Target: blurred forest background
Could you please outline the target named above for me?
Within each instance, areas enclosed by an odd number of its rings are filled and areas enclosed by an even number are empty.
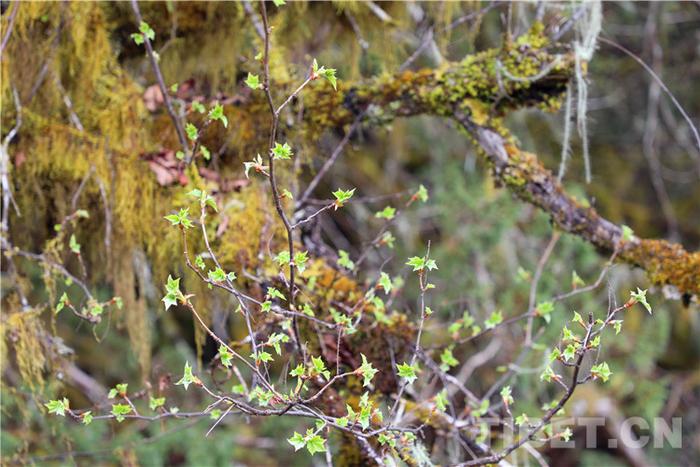
[[[205,305],[212,328],[235,341],[245,334],[230,298],[199,285],[185,272],[179,234],[163,220],[191,188],[192,177],[179,171],[173,154],[179,145],[143,48],[130,39],[139,26],[128,2],[73,2],[33,3],[2,2],[2,137],[5,141],[21,113],[21,127],[4,150],[3,172],[18,207],[4,203],[4,238],[23,251],[40,252],[52,247],[53,227],[78,207],[91,215],[75,224],[90,288],[103,300],[119,294],[126,305],[93,327],[65,312],[55,316],[52,310],[65,288],[38,263],[17,256],[13,273],[2,256],[2,464],[25,463],[68,465],[310,465],[324,460],[291,450],[286,440],[298,424],[298,419],[230,417],[205,438],[211,419],[169,420],[155,423],[95,421],[90,427],[44,413],[44,401],[67,394],[73,408],[89,407],[117,383],[127,382],[134,391],[157,387],[184,410],[198,404],[198,393],[166,389],[169,378],[178,378],[185,359],[205,372],[217,349],[195,325],[187,312],[162,311],[162,285],[170,272],[183,279]],[[422,184],[431,192],[429,202],[406,209],[391,227],[397,243],[385,271],[406,278],[405,258],[423,253],[428,240],[439,269],[430,277],[438,288],[431,305],[437,316],[427,329],[428,346],[450,339],[445,328],[466,310],[482,320],[497,308],[509,317],[528,307],[531,275],[553,235],[549,216],[497,186],[475,148],[451,121],[433,115],[361,126],[315,193],[322,197],[338,187],[357,187],[358,201],[318,219],[319,257],[342,248],[355,260],[384,224],[373,215],[390,201]],[[586,184],[581,140],[575,131],[563,186],[613,222],[630,226],[641,237],[669,239],[694,252],[700,248],[700,154],[690,127],[648,71],[623,51],[602,40],[588,66],[587,121],[592,180]],[[280,9],[268,5],[273,32],[272,80],[288,92],[304,77],[311,59],[337,69],[340,86],[410,70],[439,67],[526,33],[538,19],[549,35],[567,23],[579,5],[567,2],[290,2]],[[248,115],[251,92],[242,82],[257,66],[252,59],[260,49],[258,4],[243,2],[141,2],[141,12],[155,32],[154,44],[167,85],[179,83],[179,100],[223,101],[230,124],[205,134],[212,156],[200,172],[201,179],[217,196],[223,219],[214,226],[220,258],[242,277],[269,274],[270,262],[256,257],[272,210],[260,179],[244,177],[243,163],[264,150],[268,122],[266,114]],[[551,465],[696,465],[700,460],[700,324],[697,299],[664,294],[640,269],[616,263],[600,287],[554,309],[552,333],[541,338],[550,344],[571,312],[607,309],[609,297],[623,303],[630,289],[649,287],[653,316],[640,311],[626,315],[622,333],[606,342],[604,351],[613,373],[609,383],[582,385],[566,408],[569,414],[608,416],[604,432],[614,437],[624,417],[683,417],[683,449],[541,449]],[[700,8],[697,2],[604,3],[601,35],[633,52],[653,69],[698,127],[700,123]],[[589,285],[595,281],[609,257],[578,237],[565,234],[555,244],[536,293],[543,299],[569,289],[573,270]],[[503,124],[556,175],[560,166],[565,114],[531,108],[509,112]],[[477,341],[455,348],[455,357],[475,364],[466,386],[480,395],[497,380],[516,355],[523,329],[506,327],[488,341]],[[299,164],[283,176],[290,186],[304,186],[341,140],[343,132],[335,128],[318,133],[289,136]],[[531,371],[542,363],[534,357],[522,361],[517,381],[519,412],[537,413],[548,391]],[[60,337],[61,351],[50,356],[42,332]],[[370,254],[366,267],[378,269],[386,258]],[[65,254],[67,268],[77,274],[82,266]],[[32,310],[25,310],[15,289],[22,289]],[[351,457],[338,454],[337,465],[358,463]],[[416,291],[405,288],[404,304],[418,297]],[[561,35],[563,43],[572,39],[574,27]]]

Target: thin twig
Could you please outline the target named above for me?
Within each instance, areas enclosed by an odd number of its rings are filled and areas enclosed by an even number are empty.
[[[143,35],[144,41],[149,59],[157,81],[158,85],[163,96],[163,100],[169,115],[175,127],[180,144],[185,154],[189,155],[189,145],[181,122],[173,108],[163,76],[161,71],[150,40],[145,33]],[[143,19],[138,4],[137,0],[131,0],[131,5],[139,25],[143,22]]]
[[[0,62],[4,57],[4,51],[12,32],[17,15],[20,1],[18,0],[14,0],[12,10],[10,14],[5,34],[0,45]]]
[[[287,238],[290,261],[294,260],[294,246],[292,226],[283,208],[275,174],[275,168],[272,150],[276,140],[280,112],[303,88],[312,78],[310,74],[302,84],[276,110],[271,93],[270,60],[270,32],[265,1],[261,0],[261,13],[264,29],[263,78],[263,87],[271,115],[271,121],[267,152],[269,168],[269,178],[275,208],[286,229]],[[305,346],[301,339],[298,324],[298,320],[295,315],[292,319],[292,327],[297,348],[301,354],[303,361],[307,361]],[[290,309],[295,311],[295,267],[290,263],[288,284]]]
[[[331,155],[324,163],[321,168],[309,184],[303,194],[295,205],[297,210],[304,206],[311,195],[325,175],[335,163],[338,158],[342,153],[345,147],[359,126],[367,110],[363,110],[357,117],[342,139],[333,151]]]
[[[528,309],[528,313],[532,313],[534,310],[538,284],[545,266],[561,234],[558,230],[554,230],[542,256],[539,261],[531,284],[529,296]],[[532,329],[534,316],[529,315],[526,330],[525,346],[530,346],[532,339]]]
[[[700,133],[693,123],[693,121],[679,102],[670,90],[652,68],[648,65],[638,56],[626,48],[616,42],[604,37],[599,37],[598,40],[611,46],[623,52],[632,58],[644,68],[670,98],[674,105],[684,118],[695,138],[699,150],[700,148]]]

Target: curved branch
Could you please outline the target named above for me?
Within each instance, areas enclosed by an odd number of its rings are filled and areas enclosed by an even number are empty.
[[[305,124],[313,129],[350,124],[361,111],[366,113],[365,122],[382,124],[399,117],[427,114],[442,116],[456,120],[471,136],[492,168],[493,176],[519,198],[540,208],[551,215],[554,221],[562,230],[577,235],[609,255],[620,246],[616,259],[645,269],[652,283],[675,286],[680,293],[700,295],[700,252],[688,252],[681,245],[664,240],[633,237],[621,243],[623,232],[621,227],[599,215],[594,208],[583,204],[565,192],[555,176],[541,164],[536,155],[523,151],[514,144],[506,129],[499,127],[498,132],[489,125],[494,117],[516,108],[532,106],[547,109],[557,109],[566,87],[574,72],[575,60],[571,52],[551,53],[556,48],[540,41],[531,32],[525,41],[496,50],[485,51],[439,69],[404,73],[349,87],[334,95],[317,89],[313,112],[305,116]]]
[[[491,167],[496,180],[507,187],[520,199],[536,206],[551,215],[554,223],[564,231],[577,235],[608,254],[615,250],[616,245],[621,245],[616,259],[638,266],[646,271],[652,283],[673,285],[683,294],[700,294],[700,252],[688,252],[681,245],[658,239],[642,239],[635,236],[623,242],[623,228],[600,216],[594,208],[585,205],[566,193],[554,175],[541,164],[535,155],[521,150],[511,141],[487,126],[478,124],[464,112],[456,111],[454,117],[472,136]]]

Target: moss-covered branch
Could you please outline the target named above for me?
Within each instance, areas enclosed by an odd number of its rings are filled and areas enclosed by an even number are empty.
[[[500,49],[494,49],[470,56],[459,62],[434,70],[424,70],[383,77],[367,83],[346,84],[336,93],[325,87],[317,87],[304,97],[304,105],[311,110],[305,113],[303,123],[308,134],[319,133],[328,127],[339,127],[353,122],[359,113],[365,112],[367,124],[380,124],[389,122],[395,118],[424,114],[437,115],[455,119],[474,139],[492,168],[494,177],[521,199],[539,207],[551,215],[555,223],[563,230],[577,235],[604,251],[611,252],[623,236],[621,227],[603,218],[591,207],[585,206],[564,191],[561,185],[533,154],[522,151],[512,141],[507,129],[500,124],[498,117],[511,109],[533,106],[547,110],[558,109],[567,84],[574,74],[574,58],[570,52],[554,53],[555,47],[549,45],[537,29]],[[682,293],[700,294],[700,253],[688,253],[682,246],[665,241],[634,238],[622,246],[618,259],[643,268],[654,283],[674,285]]]
[[[513,192],[517,197],[538,207],[550,214],[556,225],[565,231],[577,235],[604,251],[611,252],[619,247],[618,259],[643,268],[654,283],[674,285],[681,293],[700,294],[700,252],[687,252],[682,246],[664,240],[642,239],[634,236],[623,241],[623,228],[599,215],[595,209],[582,203],[566,193],[554,175],[541,164],[535,155],[521,150],[512,141],[487,126],[478,124],[465,113],[458,111],[453,116],[472,136],[491,167],[494,177]]]
[[[495,177],[522,199],[538,206],[550,214],[563,230],[576,234],[604,250],[612,250],[620,236],[620,227],[600,217],[592,208],[583,206],[566,193],[535,156],[517,149],[497,118],[509,110],[529,106],[556,110],[574,70],[574,57],[568,49],[550,44],[536,26],[532,31],[497,49],[488,50],[436,69],[382,76],[374,80],[356,83],[342,81],[338,92],[323,84],[312,86],[288,111],[289,122],[302,115],[298,128],[307,141],[313,141],[325,130],[351,124],[362,113],[367,124],[381,125],[398,117],[425,114],[454,118],[472,135],[492,166]],[[100,179],[109,180],[117,165],[121,175],[114,180],[118,203],[113,209],[115,228],[130,241],[152,237],[154,227],[134,202],[134,187],[138,186],[143,199],[153,200],[156,192],[167,198],[172,194],[159,190],[155,177],[143,169],[147,163],[137,155],[160,147],[173,148],[178,146],[177,136],[165,113],[151,120],[138,101],[138,89],[118,67],[108,52],[100,66],[74,66],[82,74],[76,82],[104,82],[102,76],[124,84],[117,100],[110,87],[90,89],[83,86],[69,89],[87,131],[78,132],[63,124],[61,115],[44,115],[41,111],[47,103],[38,99],[28,103],[29,89],[23,89],[22,70],[19,62],[5,63],[2,70],[19,86],[20,95],[27,101],[25,133],[32,136],[23,138],[17,150],[46,153],[41,157],[32,157],[15,173],[19,180],[51,174],[69,184],[79,182],[93,164]],[[664,241],[635,239],[626,244],[618,258],[644,268],[654,282],[675,285],[681,292],[700,293],[700,258],[679,246]],[[266,124],[268,116],[262,97],[256,94],[227,99],[226,112],[230,121],[235,122],[232,129],[213,128],[204,136],[208,147],[218,147],[227,140],[229,154],[243,157],[256,152],[264,145],[258,129]],[[90,25],[99,24],[101,35],[94,37],[92,42],[109,51],[109,46],[100,8],[92,8],[90,19],[83,27],[70,29],[72,34],[81,35]],[[35,45],[34,35],[27,33],[14,39],[10,47],[18,57]],[[34,24],[31,19],[46,13],[39,7],[19,12],[27,18],[17,24]],[[52,103],[62,98],[47,86]],[[4,113],[3,123],[11,122],[12,115]],[[94,106],[96,98],[109,104]],[[96,145],[103,155],[95,158]],[[9,95],[9,86],[3,86],[4,95]],[[67,44],[82,43],[77,37]]]
[[[321,90],[316,93],[317,101],[307,123],[313,128],[346,124],[361,110],[368,110],[368,120],[389,121],[395,117],[423,114],[439,115],[455,119],[473,138],[493,170],[494,177],[521,199],[537,206],[551,215],[555,223],[565,231],[579,236],[605,252],[610,252],[621,245],[617,259],[643,268],[654,283],[674,285],[681,293],[700,294],[700,252],[688,253],[682,246],[663,240],[633,238],[620,244],[622,228],[599,215],[594,208],[583,204],[567,194],[552,173],[543,166],[535,155],[523,151],[513,144],[508,132],[493,118],[508,110],[529,105],[547,109],[558,108],[561,96],[574,71],[573,57],[569,54],[553,54],[545,48],[547,42],[535,31],[501,50],[491,50],[468,57],[463,61],[438,70],[427,70],[378,79],[370,85],[352,86],[335,96]]]
[[[557,52],[555,47],[547,47],[547,39],[542,36],[540,29],[536,29],[500,49],[492,49],[468,56],[460,62],[451,63],[434,70],[407,71],[397,75],[387,75],[367,83],[345,83],[337,94],[325,87],[317,87],[305,97],[306,106],[312,110],[305,113],[305,124],[312,129],[334,127],[349,123],[362,111],[367,111],[368,121],[389,121],[394,118],[424,114],[451,116],[455,107],[468,108],[477,120],[500,115],[508,110],[532,106],[548,109],[560,107],[560,98],[573,74],[574,56],[568,51]]]

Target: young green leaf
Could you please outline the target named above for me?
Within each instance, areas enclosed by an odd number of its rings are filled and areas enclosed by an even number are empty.
[[[309,252],[306,251],[302,252],[296,252],[294,258],[294,266],[298,269],[300,273],[303,273],[306,269],[306,264],[309,258],[308,257],[308,253]]]
[[[317,79],[321,77],[328,81],[332,86],[337,91],[337,86],[336,69],[330,68],[326,68],[323,66],[319,67],[316,59],[314,59],[312,65],[312,74],[311,79],[313,80]]]
[[[623,320],[614,320],[610,322],[612,323],[615,330],[617,336],[621,331]]]
[[[312,363],[315,374],[322,374],[328,381],[330,378],[330,373],[327,369],[326,366],[321,357],[312,357]]]
[[[349,254],[345,251],[341,249],[341,250],[338,251],[339,258],[337,262],[338,265],[345,268],[349,270],[353,270],[355,266],[354,262],[349,258]]]
[[[256,355],[255,353],[254,353],[249,356],[254,359],[257,365],[258,364],[262,362],[265,363],[274,361],[274,360],[273,356],[268,352],[259,350]]]
[[[103,304],[97,303],[91,303],[89,306],[89,314],[93,316],[99,316],[103,313],[104,309],[104,308]]]
[[[447,347],[449,348],[445,348],[441,355],[441,369],[444,371],[448,371],[452,367],[456,366],[460,363],[453,355],[451,347]]]
[[[343,207],[346,202],[352,198],[356,189],[355,188],[348,190],[343,190],[339,188],[332,193],[336,199],[335,202],[335,208],[336,210],[341,207]]]
[[[381,218],[385,219],[390,220],[394,218],[396,213],[396,209],[390,206],[387,206],[381,211],[376,212],[375,215],[376,218]]]
[[[274,261],[278,263],[281,266],[285,265],[290,263],[290,255],[289,250],[284,250],[280,252],[275,256]]]
[[[567,326],[564,326],[562,330],[563,334],[562,339],[562,341],[571,342],[575,342],[579,340],[568,328]]]
[[[621,237],[622,241],[628,242],[633,240],[634,236],[634,232],[630,227],[626,225],[621,225],[622,231],[622,235]]]
[[[429,197],[428,192],[425,186],[421,184],[419,187],[418,191],[412,196],[412,199],[416,199],[419,200],[424,203],[428,201]]]
[[[219,348],[219,355],[221,362],[225,367],[229,368],[233,365],[232,364],[233,355],[225,345],[221,344]]]
[[[72,234],[69,241],[69,246],[72,252],[77,255],[80,255],[81,249],[81,245],[78,243],[74,234]]]
[[[297,432],[294,432],[293,436],[287,440],[290,444],[294,447],[295,451],[302,449],[306,446],[306,441],[304,437],[304,436]]]
[[[336,418],[336,424],[342,427],[347,427],[349,423],[348,417],[346,416],[347,417]]]
[[[491,329],[503,322],[503,318],[502,313],[500,310],[498,310],[493,312],[485,322],[484,322],[486,329]]]
[[[405,362],[397,365],[398,373],[397,371],[398,376],[407,379],[408,384],[412,384],[417,378],[417,373],[420,371],[417,364],[412,365]]]
[[[158,409],[159,407],[163,407],[165,403],[166,399],[165,397],[155,398],[151,396],[149,399],[149,408],[154,411]]]
[[[65,412],[69,410],[69,402],[67,398],[63,398],[62,400],[51,400],[44,405],[48,408],[48,413],[61,416],[65,416]]]
[[[273,156],[273,159],[278,160],[288,160],[292,158],[293,152],[290,146],[286,142],[282,145],[276,142],[274,147],[270,150]]]
[[[386,273],[385,272],[381,272],[380,274],[380,278],[378,282],[378,285],[383,289],[386,294],[390,294],[392,290],[393,286],[390,276]]]
[[[55,314],[58,314],[64,307],[70,303],[67,295],[65,291],[60,298],[59,302],[56,307],[55,312]]]
[[[166,295],[161,299],[164,303],[166,312],[171,306],[177,305],[179,300],[183,300],[184,296],[179,289],[179,284],[180,278],[174,279],[169,275],[167,281],[165,288],[166,288]]]
[[[117,422],[121,422],[125,420],[125,415],[128,415],[132,410],[130,405],[126,404],[113,404],[111,414],[115,416]]]
[[[258,75],[252,74],[253,73],[248,73],[245,83],[250,89],[255,90],[262,88],[262,84],[259,79]]]
[[[305,369],[303,364],[299,363],[289,374],[294,377],[303,377],[305,373]]]
[[[277,298],[281,300],[286,300],[284,295],[277,289],[274,287],[268,287],[266,297],[271,298],[269,299],[276,298]]]
[[[549,355],[549,362],[551,363],[560,358],[562,354],[559,348],[555,347],[556,348],[553,348]]]
[[[185,127],[185,131],[188,137],[191,141],[195,141],[198,137],[198,131],[196,126],[191,123],[188,122]]]
[[[548,365],[540,376],[541,381],[550,382],[553,378],[557,378],[557,376],[552,369],[551,366]]]
[[[607,382],[609,378],[612,373],[609,368],[607,362],[603,362],[593,366],[590,371],[594,378],[600,378],[603,382]]]
[[[418,271],[418,272],[422,271],[426,269],[429,271],[434,269],[438,269],[436,261],[427,257],[414,257],[409,258],[406,264],[412,267],[414,272]]]
[[[507,407],[513,404],[514,400],[512,396],[512,391],[510,386],[505,386],[501,389],[500,394],[503,401],[506,406]]]
[[[490,401],[487,399],[483,399],[479,405],[478,406],[474,405],[472,410],[472,414],[476,417],[478,418],[482,417],[487,413],[490,406]]]
[[[436,395],[434,401],[435,399],[436,408],[442,412],[445,412],[447,407],[448,402],[447,391],[448,390],[444,389],[441,391]]]
[[[131,34],[130,35],[131,39],[133,40],[136,45],[141,45],[145,42],[143,34],[139,33],[133,33]]]
[[[565,361],[567,361],[571,360],[575,357],[576,353],[576,346],[573,344],[568,344],[564,351],[562,355]]]
[[[524,413],[520,414],[522,415],[517,416],[515,420],[515,424],[519,426],[522,426],[528,423],[529,423],[529,417]]]
[[[554,309],[554,303],[550,301],[544,301],[546,302],[541,302],[536,305],[535,312],[538,316],[542,316],[549,315]]]
[[[192,101],[191,106],[192,110],[201,114],[205,113],[206,112],[206,108],[205,107],[201,102],[197,101]]]
[[[567,427],[567,428],[557,436],[561,437],[565,442],[568,442],[571,438],[573,434],[571,429]]]
[[[318,452],[325,452],[326,448],[325,443],[327,441],[317,434],[307,438],[306,445],[308,452],[312,455]]]
[[[192,221],[189,218],[189,208],[184,208],[179,210],[178,214],[170,214],[163,217],[170,222],[172,226],[181,225],[186,229],[192,227],[193,225]]]
[[[376,374],[379,370],[375,369],[370,362],[369,362],[364,354],[361,354],[362,364],[355,372],[363,377],[363,387],[367,387],[370,383]]]
[[[186,391],[191,383],[195,384],[199,384],[200,381],[199,378],[193,375],[192,368],[187,361],[184,368],[184,373],[182,378],[175,385],[183,385]]]
[[[212,271],[210,270],[208,273],[208,279],[214,282],[222,282],[226,280],[226,273],[219,267]]]
[[[208,161],[209,160],[211,159],[211,154],[207,147],[203,145],[201,145],[200,148],[200,153],[201,153],[203,158]]]
[[[631,298],[635,303],[639,303],[643,305],[650,315],[652,314],[652,310],[646,298],[647,290],[642,290],[638,287],[636,292],[632,291],[630,292]]]
[[[224,115],[223,106],[218,102],[209,110],[208,118],[213,121],[220,121],[226,129],[228,125],[228,118]]]
[[[139,27],[139,31],[147,37],[151,41],[155,39],[155,33],[148,23],[141,21]]]
[[[282,355],[281,350],[281,343],[285,343],[289,342],[289,336],[285,334],[277,333],[272,333],[268,339],[266,345],[272,346],[277,354],[281,356]]]
[[[385,245],[386,245],[391,249],[395,248],[394,247],[395,238],[392,233],[387,231],[388,232],[385,232],[380,240],[380,244]]]

